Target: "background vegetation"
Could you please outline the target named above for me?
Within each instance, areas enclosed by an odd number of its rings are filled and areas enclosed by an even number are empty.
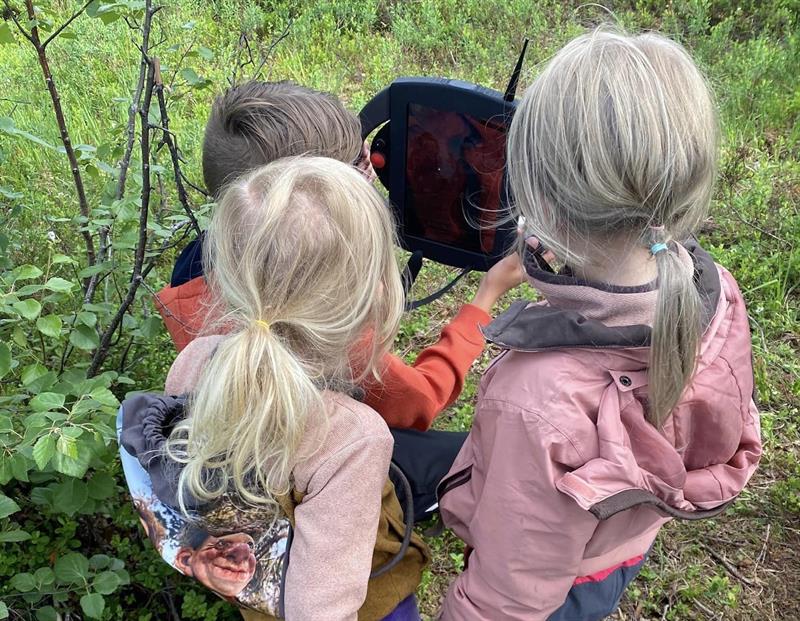
[[[130,390],[160,390],[174,353],[150,295],[167,282],[174,253],[194,233],[182,201],[191,206],[202,226],[208,207],[200,186],[200,141],[211,98],[235,78],[290,79],[339,94],[354,111],[398,75],[445,75],[503,89],[523,36],[531,37],[526,76],[581,28],[610,17],[601,7],[569,1],[404,0],[298,1],[172,0],[154,15],[148,53],[159,58],[163,89],[156,84],[149,113],[136,116],[128,175],[120,182],[130,136],[131,103],[147,96],[138,89],[145,1],[94,2],[49,44],[46,51],[86,195],[83,213],[35,47],[19,33],[15,19],[29,34],[36,25],[44,41],[84,5],[68,0],[35,3],[32,21],[22,0],[7,1],[0,24],[0,619],[236,619],[236,612],[167,568],[143,541],[116,460],[113,420],[118,401]],[[755,480],[726,515],[702,524],[670,524],[664,530],[644,571],[627,593],[619,619],[800,619],[800,378],[798,314],[800,215],[799,138],[800,2],[744,0],[605,1],[615,20],[632,29],[657,29],[684,42],[709,75],[719,99],[724,138],[720,179],[702,243],[737,276],[749,306],[766,453]],[[440,301],[407,316],[396,346],[408,359],[432,340],[477,283],[477,275]],[[462,546],[448,533],[428,539],[436,554],[420,591],[424,613],[433,615],[450,578],[463,566]],[[478,378],[493,352],[488,351],[475,366],[461,398],[436,424],[451,429],[469,428]],[[444,281],[450,271],[429,264],[417,285],[416,296]],[[188,199],[181,201],[168,139],[179,143]],[[150,188],[142,229],[142,195]],[[142,125],[152,148],[141,149]],[[87,255],[86,238],[92,239],[96,256]]]

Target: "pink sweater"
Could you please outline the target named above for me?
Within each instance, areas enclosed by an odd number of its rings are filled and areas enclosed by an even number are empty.
[[[329,430],[319,448],[310,444],[317,434],[308,434],[308,443],[301,444],[300,453],[312,456],[294,465],[295,490],[306,494],[295,512],[296,525],[286,581],[285,606],[287,619],[354,621],[366,595],[381,506],[381,492],[386,479],[394,442],[383,419],[371,408],[340,393],[325,392]],[[193,391],[210,356],[224,336],[209,336],[195,339],[178,355],[169,372],[165,388],[166,393],[176,395]]]

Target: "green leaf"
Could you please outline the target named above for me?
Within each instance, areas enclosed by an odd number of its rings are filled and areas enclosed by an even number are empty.
[[[1,601],[0,602],[0,619],[5,619],[9,617],[9,612],[7,607],[5,603]]]
[[[45,335],[51,337],[57,337],[61,334],[62,322],[60,316],[53,314],[52,314],[37,318],[36,326],[38,330]]]
[[[29,465],[29,460],[21,453],[17,452],[10,458],[10,468],[13,476],[16,480],[27,482],[29,479],[27,474],[30,468]]]
[[[54,570],[55,576],[58,581],[71,584],[82,583],[88,578],[89,570],[88,559],[82,554],[75,552],[70,552],[58,558],[54,565]]]
[[[62,264],[66,263],[71,264],[77,264],[77,261],[71,257],[63,254],[55,254],[52,258],[52,264]]]
[[[48,372],[46,368],[38,362],[25,367],[22,371],[21,378],[23,385],[28,386],[36,380],[42,377]]]
[[[0,434],[8,433],[13,431],[13,426],[10,417],[5,415],[0,415]]]
[[[210,61],[214,59],[214,52],[210,49],[202,45],[198,47],[197,52],[204,60]]]
[[[14,513],[20,511],[20,507],[15,501],[0,493],[0,519],[5,518]]]
[[[37,621],[58,621],[59,617],[58,613],[54,607],[50,606],[46,606],[36,610],[36,617]]]
[[[0,531],[0,543],[12,543],[25,541],[29,540],[31,536],[28,532],[18,529],[7,531]]]
[[[83,611],[88,617],[95,619],[100,619],[102,615],[105,605],[104,597],[98,593],[91,593],[81,597],[80,604]]]
[[[9,188],[4,186],[0,186],[0,196],[10,200],[17,200],[23,198],[24,194],[20,192],[15,191]],[[2,27],[0,24],[0,28]]]
[[[39,316],[42,307],[38,301],[33,299],[27,299],[19,301],[13,303],[13,307],[24,319],[32,320]]]
[[[92,586],[95,591],[104,595],[108,595],[114,592],[120,584],[121,582],[118,576],[114,572],[106,571],[98,575],[95,579]]]
[[[15,40],[11,28],[7,22],[2,22],[0,25],[0,44],[7,44],[15,42]]]
[[[187,81],[188,84],[194,87],[202,87],[208,84],[208,80],[198,75],[193,69],[189,68],[183,68],[179,73],[180,76]]]
[[[52,277],[46,282],[44,286],[49,290],[56,292],[64,293],[68,293],[72,290],[75,285],[71,282],[59,277]]]
[[[43,273],[41,269],[33,265],[27,264],[17,267],[14,271],[14,281],[34,279],[40,277]]]
[[[78,313],[77,318],[81,323],[91,328],[95,327],[97,323],[97,315],[91,312],[83,311]]]
[[[52,462],[52,466],[59,472],[68,476],[79,478],[83,477],[88,469],[89,463],[91,458],[91,454],[89,450],[79,451],[77,457],[72,457],[57,451],[53,457]]]
[[[163,324],[160,317],[152,316],[145,319],[140,326],[140,330],[143,337],[149,340],[155,338],[159,333]]]
[[[42,567],[37,569],[34,575],[36,582],[39,587],[51,585],[55,582],[55,576],[53,570],[49,567]]]
[[[85,325],[77,325],[70,333],[69,342],[78,349],[87,350],[96,349],[99,344],[99,336],[95,330]]]
[[[36,587],[35,579],[32,574],[26,572],[24,573],[19,573],[13,576],[9,582],[9,585],[16,590],[20,592],[28,592],[33,591]]]
[[[95,500],[103,500],[112,496],[115,490],[115,480],[110,474],[106,472],[99,471],[94,473],[88,484],[88,496]]]
[[[60,409],[64,404],[65,400],[65,396],[62,394],[50,392],[45,392],[39,394],[30,400],[29,405],[35,412],[40,412]]]
[[[116,408],[121,404],[113,393],[108,388],[100,386],[94,389],[89,394],[89,396],[103,405]]]
[[[101,570],[110,567],[112,560],[108,555],[102,554],[97,554],[92,556],[89,560],[89,564],[92,569],[97,570]]]
[[[39,470],[44,470],[48,463],[55,453],[56,445],[56,441],[53,435],[48,434],[39,438],[33,448],[33,458]]]
[[[78,457],[77,443],[75,439],[67,435],[60,435],[57,441],[57,449],[59,453],[73,459],[77,459]]]
[[[7,344],[0,341],[0,378],[4,377],[8,373],[11,368],[12,361],[11,352]]]
[[[88,493],[87,484],[82,481],[74,479],[68,479],[54,487],[53,505],[56,510],[71,515],[75,514],[85,504],[88,497]]]
[[[36,136],[16,127],[13,120],[9,117],[0,117],[0,131],[9,135],[22,137],[30,141],[45,147],[55,150],[56,147]]]

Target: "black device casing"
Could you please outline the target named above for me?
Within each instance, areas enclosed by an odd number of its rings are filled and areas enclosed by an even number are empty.
[[[495,230],[493,247],[488,251],[482,252],[437,241],[413,234],[406,228],[407,170],[407,141],[409,105],[419,105],[445,112],[453,112],[468,115],[472,118],[491,122],[493,126],[508,129],[516,107],[516,101],[506,101],[500,92],[471,83],[454,79],[422,77],[404,77],[396,80],[367,103],[359,114],[362,126],[362,134],[365,139],[378,128],[372,142],[372,152],[382,154],[385,166],[375,169],[379,179],[389,192],[389,198],[399,226],[400,244],[409,251],[421,251],[426,258],[455,267],[486,270],[502,258],[516,237],[516,225],[505,217],[505,212],[497,215],[501,223]],[[505,178],[500,189],[498,204],[501,211],[506,212],[507,202]]]

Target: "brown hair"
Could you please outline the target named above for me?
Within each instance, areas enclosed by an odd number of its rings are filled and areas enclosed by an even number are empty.
[[[225,186],[245,173],[284,157],[307,154],[328,157],[350,164],[358,157],[362,144],[360,123],[357,117],[346,109],[335,96],[298,85],[290,81],[270,82],[251,81],[231,88],[215,99],[205,131],[202,162],[204,179],[208,190],[217,199]]]

